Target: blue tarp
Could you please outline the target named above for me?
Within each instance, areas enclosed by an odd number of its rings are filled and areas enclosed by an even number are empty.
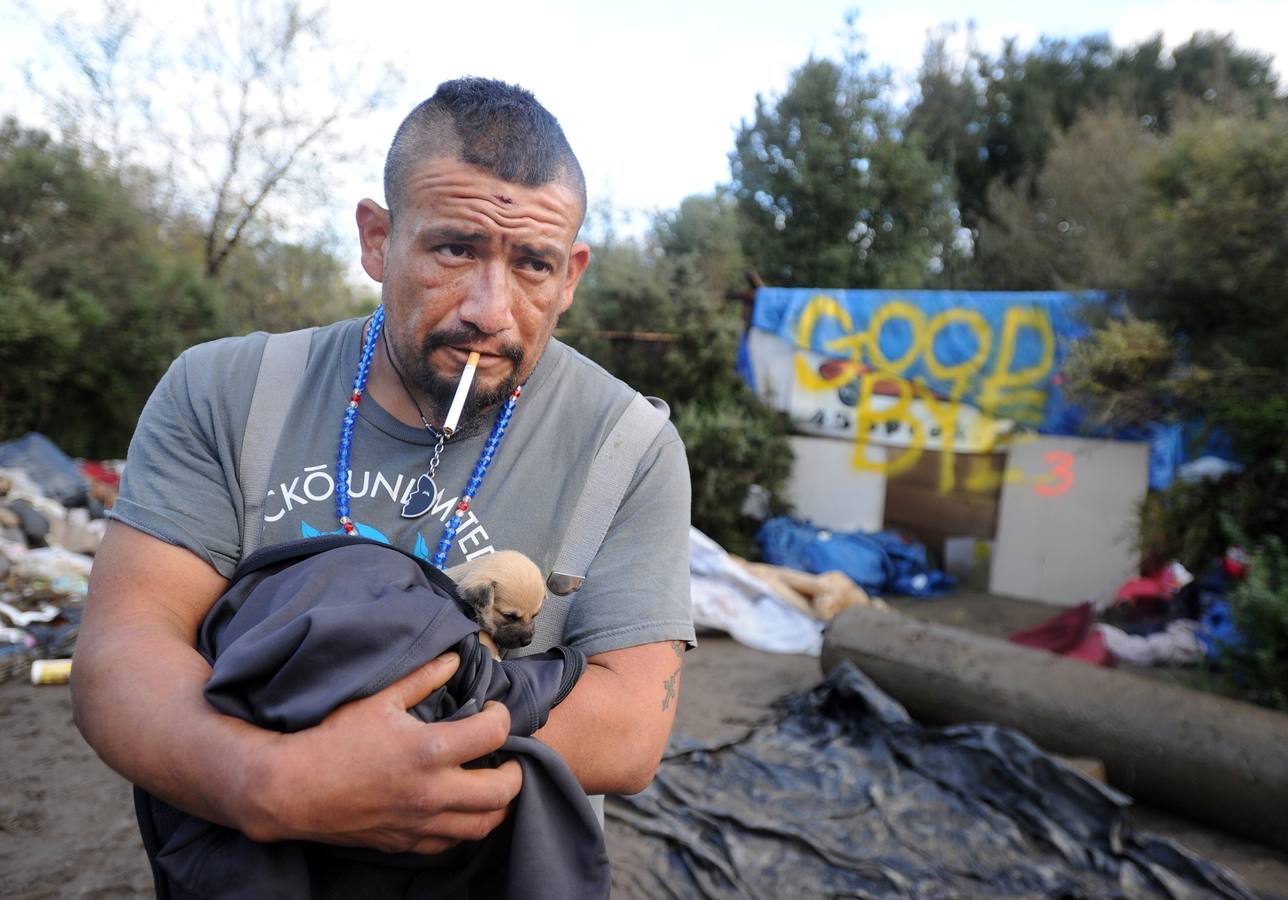
[[[838,290],[803,288],[760,288],[757,292],[751,326],[770,331],[797,347],[841,359],[850,359],[908,380],[916,380],[938,394],[955,397],[994,416],[1013,419],[1042,430],[1045,425],[1055,429],[1051,433],[1069,433],[1067,419],[1076,413],[1063,403],[1058,387],[1058,374],[1070,344],[1089,330],[1078,314],[1088,303],[1101,304],[1104,296],[1095,293]]]
[[[755,536],[765,562],[815,574],[836,570],[842,572],[866,590],[889,595],[928,597],[950,589],[955,583],[954,578],[930,567],[925,546],[892,530],[873,533],[830,531],[784,515],[766,521]]]

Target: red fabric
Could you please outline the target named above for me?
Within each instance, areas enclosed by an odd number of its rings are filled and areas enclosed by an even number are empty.
[[[1163,565],[1146,572],[1140,577],[1128,581],[1119,588],[1116,594],[1116,602],[1138,603],[1142,601],[1170,601],[1180,588],[1171,565]]]
[[[1093,604],[1088,602],[1071,608],[1036,626],[1016,632],[1009,637],[1010,641],[1021,645],[1050,651],[1065,656],[1098,665],[1112,666],[1112,658],[1099,631],[1093,628],[1095,619]]]
[[[91,480],[114,487],[119,487],[120,477],[115,471],[108,468],[99,462],[87,460],[79,463],[78,467],[82,475]]]
[[[1115,661],[1100,630],[1092,627],[1081,642],[1072,649],[1064,653],[1066,657],[1083,661],[1094,665],[1112,667]]]
[[[1148,600],[1169,599],[1170,593],[1163,579],[1158,577],[1153,578],[1141,577],[1129,581],[1120,586],[1116,594],[1116,601],[1133,603],[1143,599]]]

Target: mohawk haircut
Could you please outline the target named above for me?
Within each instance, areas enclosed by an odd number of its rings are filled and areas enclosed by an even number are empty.
[[[428,159],[452,157],[485,170],[507,182],[533,187],[559,182],[572,189],[585,213],[587,200],[585,182],[581,167],[556,119],[526,89],[494,79],[467,77],[441,83],[433,96],[419,104],[401,123],[390,147],[384,167],[384,190],[391,217],[395,219],[403,202],[407,176],[414,166]]]

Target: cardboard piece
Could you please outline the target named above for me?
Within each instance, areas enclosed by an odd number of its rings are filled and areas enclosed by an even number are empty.
[[[949,538],[966,537],[990,540],[996,531],[999,491],[1006,459],[1003,453],[977,454],[954,453],[949,457],[939,451],[924,451],[909,468],[887,479],[885,497],[884,527],[896,528],[909,533],[925,544],[937,559],[943,559],[946,550],[945,543]]]

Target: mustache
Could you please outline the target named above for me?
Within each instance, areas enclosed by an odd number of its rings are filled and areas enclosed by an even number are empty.
[[[421,348],[422,353],[426,358],[436,348],[444,346],[489,346],[489,336],[477,328],[465,324],[456,328],[439,330],[431,332],[424,337]],[[494,348],[489,348],[488,352],[505,357],[517,366],[523,361],[525,354],[523,347],[516,343],[503,343]]]

